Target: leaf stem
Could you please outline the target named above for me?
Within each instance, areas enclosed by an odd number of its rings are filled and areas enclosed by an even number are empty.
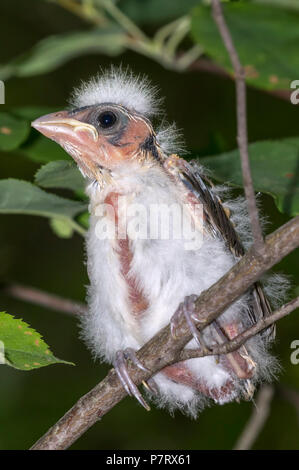
[[[71,13],[79,17],[84,20],[91,22],[98,26],[103,26],[106,22],[106,18],[95,8],[93,4],[93,0],[83,0],[83,4],[79,4],[73,0],[48,0],[49,2],[54,3],[60,6]]]
[[[104,8],[118,24],[122,26],[124,30],[128,32],[131,36],[139,39],[143,41],[149,41],[149,39],[139,27],[128,17],[110,0],[95,0],[97,5],[105,7]]]

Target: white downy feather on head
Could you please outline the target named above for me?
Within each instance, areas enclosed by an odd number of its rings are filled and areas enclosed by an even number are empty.
[[[152,85],[147,77],[143,75],[136,75],[128,68],[111,66],[109,69],[100,73],[86,82],[82,82],[80,86],[75,88],[71,96],[70,103],[71,107],[76,108],[95,105],[105,103],[113,103],[123,106],[129,110],[143,115],[148,118],[156,116],[163,117],[161,106],[163,99],[158,97],[158,88]],[[177,153],[184,154],[184,145],[181,132],[177,128],[175,123],[169,124],[163,122],[158,128],[156,136],[157,142],[165,154]]]
[[[146,76],[136,75],[128,68],[116,67],[112,66],[107,70],[90,79],[88,82],[82,82],[81,86],[75,89],[71,97],[71,105],[75,107],[79,107],[95,105],[105,103],[111,103],[123,106],[129,110],[134,111],[148,117],[155,115],[160,111],[161,100],[158,96],[158,88],[152,85]]]

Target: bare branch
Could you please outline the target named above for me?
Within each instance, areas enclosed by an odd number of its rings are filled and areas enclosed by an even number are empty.
[[[242,169],[244,189],[251,221],[251,226],[254,240],[257,250],[263,245],[263,237],[257,207],[250,166],[248,147],[247,124],[246,93],[245,71],[241,65],[237,51],[233,42],[232,37],[223,15],[222,7],[219,0],[212,0],[212,14],[230,58],[234,70],[236,86],[237,125],[237,140],[240,153]]]
[[[231,79],[231,75],[222,67],[215,62],[212,61],[203,57],[196,60],[189,65],[188,70],[190,70],[209,73],[217,76],[226,78]],[[276,97],[284,100],[290,102],[290,97],[291,91],[287,89],[263,90],[259,90],[261,93]],[[178,54],[178,60],[181,55],[182,54]]]
[[[257,396],[255,407],[250,418],[238,440],[233,450],[247,450],[251,449],[258,436],[263,428],[265,423],[267,420],[270,413],[270,408],[272,399],[274,395],[274,387],[268,384],[261,387]]]
[[[66,313],[72,315],[78,315],[86,312],[86,305],[80,302],[73,301],[68,299],[62,298],[58,296],[41,291],[41,290],[15,283],[10,284],[6,285],[0,290],[5,294],[9,296],[48,308],[52,310],[61,312]]]
[[[215,284],[201,294],[197,301],[197,310],[204,320],[197,326],[200,330],[207,326],[256,281],[265,271],[269,269],[299,245],[299,217],[296,217],[267,237],[265,243],[258,254],[253,248],[225,275]],[[126,394],[113,368],[104,379],[82,398],[34,445],[31,449],[65,449],[78,439],[82,434],[121,400]],[[182,317],[176,331],[176,339],[171,336],[170,325],[166,326],[141,348],[137,353],[138,358],[150,372],[146,372],[135,367],[129,362],[128,371],[132,379],[137,385],[146,380],[163,368],[180,360],[180,354],[183,348],[191,339],[190,332],[185,319]]]

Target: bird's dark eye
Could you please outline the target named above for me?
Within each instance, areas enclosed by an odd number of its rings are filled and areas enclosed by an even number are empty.
[[[117,119],[117,118],[116,114],[111,111],[105,111],[100,114],[97,119],[99,124],[102,128],[107,129],[113,126],[115,123]]]

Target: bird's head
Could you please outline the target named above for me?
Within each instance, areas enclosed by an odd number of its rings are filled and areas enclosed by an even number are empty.
[[[146,79],[133,76],[131,72],[112,69],[101,76],[93,79],[76,90],[73,96],[73,106],[71,110],[61,111],[43,116],[35,120],[32,125],[37,130],[63,147],[77,163],[82,173],[90,179],[100,179],[103,170],[113,171],[118,167],[133,161],[142,164],[149,161],[162,161],[165,156],[166,147],[169,143],[169,139],[173,139],[173,128],[169,128],[169,137],[166,130],[156,134],[149,118],[158,111],[158,102],[156,98],[156,90],[149,85]]]

